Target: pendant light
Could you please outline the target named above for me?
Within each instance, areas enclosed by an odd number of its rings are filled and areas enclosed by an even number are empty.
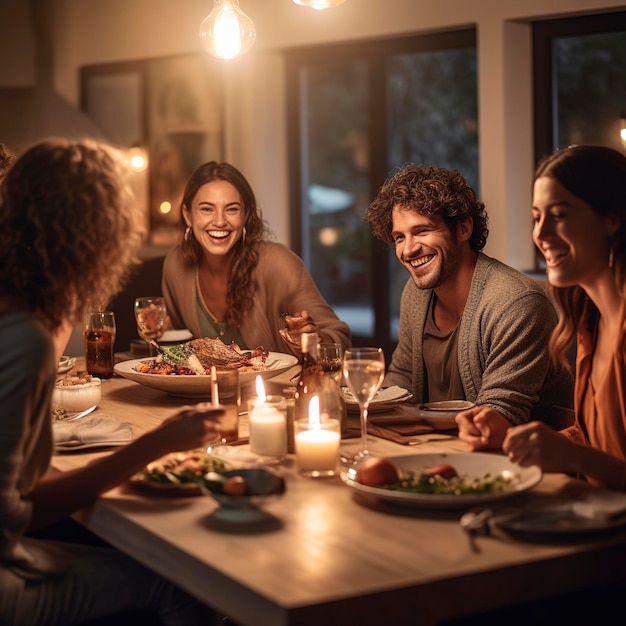
[[[303,6],[309,7],[318,10],[322,10],[335,7],[343,4],[346,0],[293,0],[294,3]]]
[[[221,59],[232,59],[246,52],[253,44],[256,38],[256,29],[253,22],[239,7],[239,0],[214,0],[214,8],[202,22],[200,26],[200,41],[207,52]]]

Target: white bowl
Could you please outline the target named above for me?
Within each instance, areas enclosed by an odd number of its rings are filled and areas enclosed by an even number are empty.
[[[101,399],[101,379],[92,377],[87,382],[77,377],[66,377],[59,380],[54,388],[52,398],[52,404],[61,407],[70,412],[81,411],[98,404]]]

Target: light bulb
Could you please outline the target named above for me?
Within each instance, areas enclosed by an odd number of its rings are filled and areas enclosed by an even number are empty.
[[[146,152],[138,145],[134,145],[130,148],[129,153],[130,164],[132,169],[138,172],[144,171],[147,167],[147,159]]]
[[[256,38],[256,30],[253,22],[239,7],[239,0],[214,0],[214,7],[210,14],[201,22],[199,35],[201,42],[206,51],[219,58],[226,59],[232,59],[247,51],[253,44]]]
[[[294,3],[303,6],[309,7],[318,10],[322,10],[335,7],[340,5],[346,1],[344,0],[293,0]]]

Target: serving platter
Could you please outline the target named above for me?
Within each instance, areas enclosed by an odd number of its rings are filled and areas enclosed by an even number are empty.
[[[434,509],[456,509],[476,506],[514,496],[537,485],[542,477],[542,472],[537,466],[523,467],[513,463],[505,455],[473,452],[475,453],[457,453],[419,454],[387,458],[399,468],[418,473],[439,464],[448,464],[455,468],[458,474],[468,480],[502,476],[511,478],[511,482],[505,490],[486,493],[475,493],[456,495],[406,492],[389,490],[379,487],[371,487],[358,483],[355,479],[356,472],[354,468],[341,473],[341,479],[355,493],[371,496],[386,503],[402,507]]]
[[[134,359],[117,363],[114,368],[115,373],[130,380],[167,393],[173,396],[187,398],[210,398],[210,375],[163,375],[137,372],[136,367],[142,362],[152,360],[144,357],[139,359]],[[240,385],[253,384],[258,374],[264,379],[269,379],[287,370],[299,362],[295,355],[275,352],[269,352],[266,363],[270,366],[266,369],[255,371],[240,371]]]
[[[74,366],[77,358],[64,355],[60,358],[58,366],[58,370],[57,370],[59,374],[63,374],[69,372]]]

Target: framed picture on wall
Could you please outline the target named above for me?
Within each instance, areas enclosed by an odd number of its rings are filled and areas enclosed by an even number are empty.
[[[129,150],[134,147],[143,148],[148,159],[147,169],[136,173],[137,197],[144,207],[149,231],[149,243],[155,245],[172,245],[177,242],[179,234],[180,203],[186,181],[196,167],[207,160],[223,160],[223,70],[219,62],[204,54],[192,54],[135,62],[88,66],[81,68],[81,104],[83,111],[90,115],[110,141]]]

